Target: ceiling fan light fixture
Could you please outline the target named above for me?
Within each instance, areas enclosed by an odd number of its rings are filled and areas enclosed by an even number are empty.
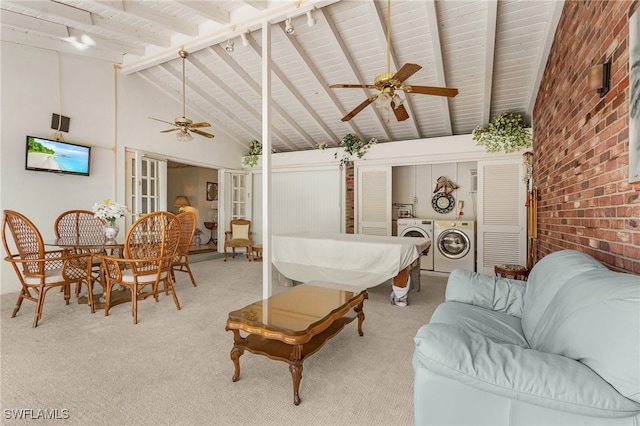
[[[251,32],[248,30],[242,33],[241,34],[242,45],[245,47],[248,47],[249,45],[248,34]]]
[[[295,29],[292,24],[291,18],[289,17],[287,17],[285,23],[285,32],[289,35],[293,35],[295,31]]]
[[[181,142],[187,142],[193,140],[193,136],[185,129],[181,129],[177,134],[177,140]]]
[[[313,27],[317,23],[317,19],[313,16],[313,10],[310,10],[306,12],[307,20],[307,24],[309,27]]]
[[[395,110],[396,109],[402,105],[404,103],[405,99],[400,97],[398,94],[394,94],[393,99],[392,97],[391,102],[393,102],[394,106]]]
[[[381,110],[387,108],[390,104],[392,100],[392,96],[387,92],[381,92],[377,98],[376,97],[375,104],[376,108],[381,109]]]
[[[234,42],[229,39],[228,39],[226,44],[225,49],[228,53],[232,53],[234,50]]]

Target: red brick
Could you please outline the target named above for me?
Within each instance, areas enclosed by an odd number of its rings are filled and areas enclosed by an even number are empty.
[[[622,0],[605,2],[591,1],[570,1],[565,4],[534,107],[534,185],[538,187],[541,197],[538,207],[538,257],[566,248],[576,249],[592,255],[614,270],[636,273],[640,273],[640,183],[628,183],[629,109],[629,88],[628,15],[640,7],[639,2]],[[603,98],[585,89],[586,71],[591,65],[603,62],[612,57],[611,91]]]

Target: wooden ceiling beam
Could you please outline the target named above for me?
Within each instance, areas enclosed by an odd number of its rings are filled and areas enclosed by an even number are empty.
[[[491,111],[493,87],[494,62],[496,45],[497,17],[497,0],[491,0],[487,2],[487,8],[485,50],[484,75],[484,89],[482,107],[482,126],[486,125],[489,121],[491,117]]]
[[[226,25],[230,23],[230,13],[220,9],[213,5],[215,2],[196,0],[177,0],[177,2],[199,14],[206,18],[223,25]]]
[[[262,123],[262,115],[257,111],[246,101],[237,95],[230,87],[194,56],[189,56],[189,61],[203,74],[231,98],[242,108],[250,114],[260,123]],[[282,143],[286,145],[293,151],[297,150],[298,148],[295,143],[279,130],[274,128],[273,131],[280,139]],[[218,48],[222,49],[219,45]]]
[[[427,24],[431,35],[433,58],[437,84],[443,87],[447,87],[446,74],[444,68],[444,62],[438,20],[436,5],[434,0],[430,0],[424,3],[427,10]],[[446,96],[440,99],[445,128],[448,135],[453,135],[453,130],[449,100]]]

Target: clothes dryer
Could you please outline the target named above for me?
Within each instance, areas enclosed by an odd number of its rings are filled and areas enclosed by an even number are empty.
[[[411,218],[398,218],[397,223],[397,236],[404,237],[408,237],[427,238],[431,240],[431,246],[426,255],[422,255],[420,261],[420,266],[421,270],[428,270],[433,271],[434,267],[433,255],[435,248],[433,220],[429,219]]]
[[[434,238],[435,244],[433,252],[434,271],[443,272],[450,272],[454,269],[463,269],[471,271],[475,271],[475,254],[476,250],[475,235],[475,222],[471,221],[449,220],[436,220],[434,223]]]

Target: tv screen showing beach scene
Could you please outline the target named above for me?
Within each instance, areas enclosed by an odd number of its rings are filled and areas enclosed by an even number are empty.
[[[27,136],[26,141],[26,169],[40,171],[88,176],[90,168],[90,159],[91,147],[79,145],[61,141],[56,141],[37,137]]]

